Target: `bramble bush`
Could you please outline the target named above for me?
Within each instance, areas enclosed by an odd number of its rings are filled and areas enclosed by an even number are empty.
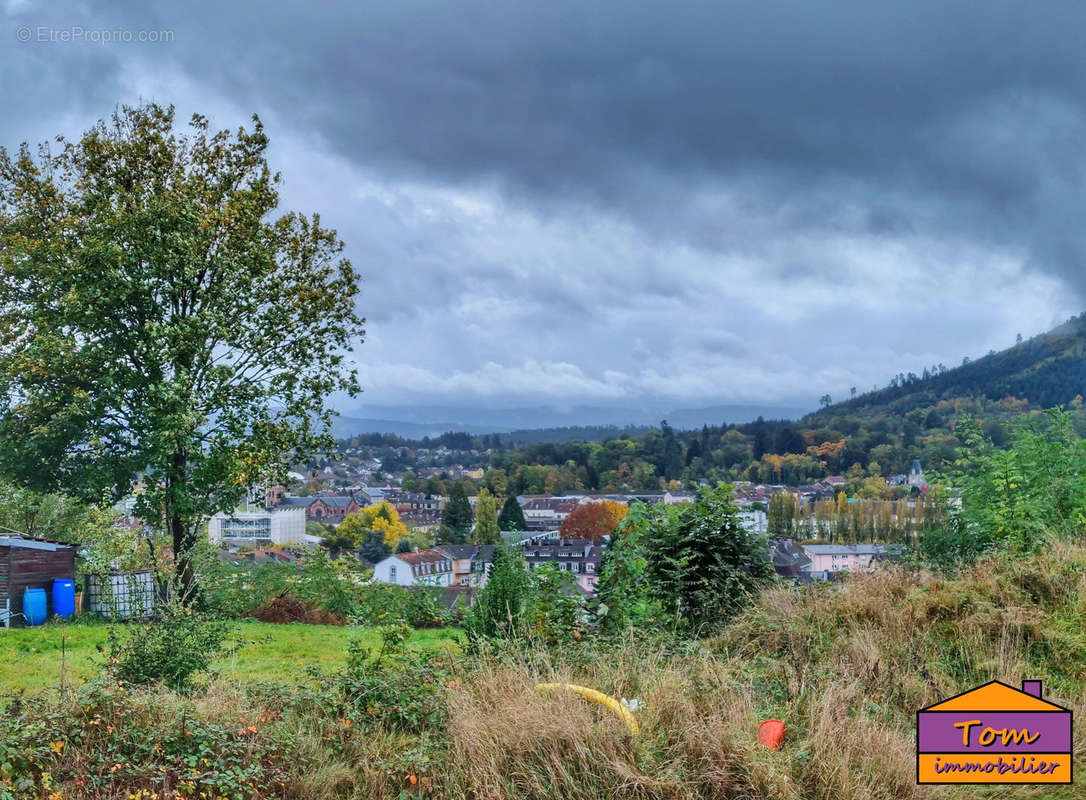
[[[175,604],[160,605],[157,619],[134,622],[126,626],[112,626],[108,634],[108,671],[121,682],[136,685],[160,681],[179,693],[189,689],[195,673],[208,672],[211,662],[222,650],[230,627],[225,621],[194,613],[191,609]]]
[[[189,702],[177,703],[157,693],[128,692],[121,686],[93,680],[69,696],[34,704],[18,698],[9,701],[0,717],[0,800],[28,800],[47,797],[115,797],[234,798],[238,800],[285,796],[292,745],[289,738],[266,736],[262,726],[202,715]]]
[[[358,624],[381,625],[401,623],[414,628],[432,628],[443,627],[451,622],[450,615],[442,603],[442,590],[438,587],[424,586],[406,587],[380,582],[374,582],[361,587],[354,619]]]
[[[205,609],[222,616],[242,617],[274,598],[285,594],[344,619],[356,613],[365,569],[357,560],[350,558],[331,558],[317,547],[300,557],[297,563],[267,563],[252,567],[220,563],[216,554],[210,554],[200,568],[200,602]]]
[[[448,657],[423,653],[406,646],[412,628],[402,624],[382,626],[379,631],[381,643],[377,651],[369,656],[363,637],[352,636],[349,642],[346,668],[336,677],[335,682],[351,706],[349,718],[364,727],[379,727],[407,733],[419,733],[442,730],[446,719],[445,707],[441,693],[451,674]]]

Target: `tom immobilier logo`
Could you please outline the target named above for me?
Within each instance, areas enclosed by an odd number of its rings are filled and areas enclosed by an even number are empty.
[[[1070,784],[1073,780],[1072,747],[1072,711],[1042,698],[1042,682],[1027,679],[1020,690],[999,681],[993,681],[920,710],[917,714],[917,783],[922,784]]]

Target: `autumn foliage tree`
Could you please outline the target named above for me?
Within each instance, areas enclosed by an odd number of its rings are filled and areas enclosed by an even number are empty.
[[[210,132],[207,119],[194,115],[187,131],[176,129],[172,106],[123,107],[74,142],[59,138],[57,144],[0,153],[0,468],[17,483],[41,491],[60,491],[96,504],[130,496],[139,482],[135,515],[170,536],[177,587],[183,599],[193,599],[193,549],[210,513],[233,510],[252,484],[284,481],[287,467],[332,447],[329,393],[357,393],[356,373],[345,357],[364,332],[354,306],[359,277],[342,254],[344,245],[316,216],[279,211],[279,177],[266,162],[268,139],[258,118],[248,130]]]
[[[401,520],[395,507],[385,500],[365,507],[354,513],[347,515],[336,528],[340,538],[350,542],[354,548],[358,548],[371,532],[380,534],[384,542],[391,550],[395,549],[401,538],[407,537],[409,533],[405,525]]]
[[[497,500],[487,489],[483,488],[478,492],[476,507],[476,523],[474,531],[474,540],[476,544],[497,544],[500,539],[500,532],[498,518]]]
[[[560,534],[564,537],[579,539],[596,539],[612,534],[629,509],[627,505],[616,501],[605,500],[598,502],[591,502],[577,507],[563,522],[560,528]]]

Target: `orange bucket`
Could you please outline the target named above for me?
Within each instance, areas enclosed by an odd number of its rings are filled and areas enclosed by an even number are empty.
[[[775,750],[779,748],[783,740],[786,730],[786,725],[782,721],[775,719],[771,719],[762,722],[758,727],[758,738],[764,745],[771,749]]]

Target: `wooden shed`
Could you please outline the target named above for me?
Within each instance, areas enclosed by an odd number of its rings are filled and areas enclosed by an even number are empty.
[[[25,623],[23,616],[23,591],[28,588],[44,588],[49,595],[54,579],[75,579],[75,560],[77,548],[71,545],[11,535],[0,535],[0,625],[5,624],[4,619],[8,618],[12,627],[22,627]],[[49,614],[52,615],[52,598],[49,596]]]

